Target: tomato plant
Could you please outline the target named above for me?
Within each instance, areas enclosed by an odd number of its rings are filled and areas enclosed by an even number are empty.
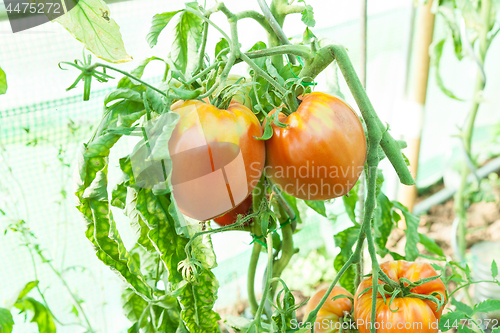
[[[326,200],[342,196],[348,193],[355,184],[363,170],[366,158],[366,140],[362,125],[357,115],[347,104],[338,98],[324,93],[315,92],[304,96],[297,111],[287,116],[281,113],[278,120],[287,126],[285,128],[272,123],[274,134],[266,143],[267,158],[266,175],[285,192],[297,198],[308,200]]]
[[[340,319],[351,312],[352,308],[352,294],[344,288],[340,287],[334,287],[328,296],[327,300],[320,309],[317,315],[314,327],[319,327],[313,331],[320,333],[338,332],[341,324]],[[327,292],[327,288],[324,288],[315,293],[309,300],[306,306],[305,313],[306,311],[306,316],[315,309]]]
[[[180,210],[186,215],[201,221],[211,219],[233,209],[247,198],[259,180],[264,166],[265,150],[264,142],[254,139],[262,135],[261,125],[252,111],[237,102],[232,102],[226,111],[197,100],[188,101],[174,104],[172,110],[180,115],[179,121],[174,130],[169,141],[169,151],[172,158],[172,182],[175,199]]]
[[[427,263],[421,263],[409,262],[401,260],[384,263],[380,265],[381,270],[393,281],[397,282],[395,289],[380,279],[380,292],[377,292],[376,301],[376,322],[382,332],[418,332],[433,333],[438,332],[438,324],[446,298],[446,290],[445,286],[432,266]],[[354,316],[357,322],[357,327],[361,333],[369,332],[370,320],[372,313],[372,302],[373,294],[371,290],[373,284],[372,277],[363,280],[359,286],[354,299]],[[428,281],[422,284],[422,280]]]
[[[341,250],[334,262],[338,274],[327,289],[321,291],[310,300],[303,323],[311,325],[322,318],[340,319],[351,307],[351,294],[335,284],[353,291],[362,275],[362,252],[366,240],[373,275],[361,283],[354,301],[354,316],[364,319],[374,333],[378,310],[383,309],[381,317],[401,322],[400,312],[409,309],[422,314],[409,314],[406,320],[426,322],[438,319],[447,299],[444,285],[429,264],[418,264],[401,261],[380,265],[378,255],[413,261],[421,255],[416,244],[421,243],[432,256],[425,256],[444,263],[443,279],[464,282],[454,292],[473,283],[468,267],[449,262],[437,244],[418,231],[419,219],[399,203],[389,200],[382,191],[383,177],[378,167],[381,160],[387,157],[402,184],[413,185],[414,181],[401,150],[406,146],[392,137],[388,127],[379,119],[344,47],[320,43],[310,29],[315,24],[312,6],[300,3],[292,4],[286,0],[258,1],[261,11],[233,12],[221,1],[211,7],[190,1],[182,10],[155,14],[147,40],[152,48],[157,43],[162,31],[176,22],[174,40],[168,60],[153,57],[145,60],[131,74],[104,63],[92,63],[90,55],[82,61],[64,62],[82,71],[71,88],[84,81],[84,100],[90,98],[91,80],[106,81],[112,78],[105,70],[115,71],[124,75],[113,92],[106,97],[103,120],[93,136],[83,147],[77,193],[79,208],[87,223],[86,237],[92,242],[98,258],[115,271],[127,282],[127,305],[136,309],[130,316],[133,332],[168,332],[211,333],[220,331],[220,316],[214,309],[219,284],[212,270],[217,264],[209,235],[234,230],[234,218],[240,208],[243,216],[236,224],[253,223],[245,227],[253,239],[247,277],[247,292],[252,319],[225,316],[225,325],[248,333],[288,332],[298,306],[281,275],[297,250],[293,235],[302,221],[299,206],[304,203],[326,217],[325,200],[341,196],[353,225],[334,236]],[[354,109],[338,98],[315,90],[315,78],[331,63],[338,67],[354,98],[364,123],[360,121]],[[108,195],[108,171],[110,151],[118,140],[124,135],[139,136],[144,155],[124,155],[119,162],[124,178]],[[137,246],[129,251],[123,243],[110,211],[110,204],[123,210],[138,230]],[[267,43],[258,40],[250,50],[241,50],[238,21],[254,19],[268,35]],[[302,13],[302,20],[306,25],[303,41],[292,45],[282,28],[287,15]],[[404,255],[387,249],[388,237],[402,217],[406,220],[406,242]],[[145,68],[153,60],[166,63],[162,83],[154,85],[141,79]],[[138,157],[153,170],[163,173],[146,184],[136,173],[134,163]],[[267,265],[263,280],[262,298],[258,301],[255,286],[257,267],[263,251],[267,252]],[[222,35],[213,53],[207,50],[208,35],[213,28]],[[238,62],[248,65],[248,78],[231,77],[231,70]],[[355,185],[363,169],[366,176],[366,192],[358,197]],[[228,34],[211,19],[216,14],[225,16],[230,28]],[[490,307],[468,310],[460,305],[465,319]],[[355,205],[359,198],[364,198],[361,219],[356,219]],[[202,222],[213,218],[223,226],[213,230]],[[138,261],[156,259],[154,267],[137,266]],[[492,265],[494,284],[499,273]],[[102,52],[89,46],[92,51],[102,57]],[[131,60],[122,55],[116,62]],[[159,280],[164,282],[166,288],[159,288]],[[155,136],[147,136],[152,127]]]

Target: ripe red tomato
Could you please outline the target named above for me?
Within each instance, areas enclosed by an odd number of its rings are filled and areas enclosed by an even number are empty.
[[[247,198],[261,177],[265,159],[265,143],[254,138],[262,136],[262,128],[258,120],[251,110],[239,103],[233,101],[227,110],[222,110],[202,101],[197,100],[179,101],[172,105],[171,110],[179,114],[180,118],[173,132],[169,142],[169,150],[172,161],[172,174],[171,181],[173,189],[173,194],[179,208],[183,214],[201,221],[208,220],[232,210]]]
[[[238,215],[248,215],[251,211],[252,206],[253,202],[253,198],[251,193],[244,201],[235,208],[225,214],[213,219],[220,226],[225,226],[233,224],[237,221]],[[244,224],[246,225],[252,223],[250,221]]]
[[[350,298],[344,297],[334,300],[332,300],[333,297],[339,295],[346,295],[352,298],[352,294],[342,287],[336,285],[333,289],[328,298],[320,309],[313,327],[315,333],[325,333],[338,332],[340,327],[339,318],[345,316],[344,312],[350,313],[352,309],[352,302]],[[304,322],[310,312],[314,310],[327,291],[326,287],[312,296],[309,300],[306,306]],[[306,326],[304,328],[311,328]]]
[[[435,292],[440,293],[442,297],[446,297],[445,286],[439,277],[438,279],[431,281],[404,292],[402,297],[396,297],[389,308],[390,295],[386,295],[387,302],[385,302],[383,297],[379,292],[376,303],[377,311],[376,326],[377,332],[390,333],[388,332],[429,333],[434,333],[438,332],[438,321],[441,316],[442,308],[438,309],[436,303],[430,301],[404,295],[409,292],[422,295],[430,295]],[[437,275],[433,267],[427,263],[419,263],[403,261],[392,261],[381,264],[381,269],[387,274],[389,278],[399,283],[399,279],[403,277],[413,282]],[[369,333],[371,319],[372,297],[372,289],[362,295],[361,292],[372,285],[371,277],[363,280],[359,286],[354,301],[354,316],[360,333]],[[379,284],[385,284],[383,281],[379,280]]]
[[[279,120],[288,126],[283,128],[272,124],[274,132],[272,137],[266,141],[266,175],[285,192],[297,198],[308,200],[325,200],[345,195],[354,186],[362,171],[365,163],[367,151],[365,135],[361,122],[353,110],[342,100],[324,93],[314,92],[303,97],[302,101],[297,111],[288,116],[280,114]]]

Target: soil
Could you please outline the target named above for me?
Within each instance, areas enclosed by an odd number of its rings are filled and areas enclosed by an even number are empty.
[[[480,241],[500,241],[500,189],[495,190],[496,202],[481,202],[472,204],[467,211],[467,228],[469,232],[466,237],[468,248]],[[419,232],[425,234],[429,237],[435,240],[447,256],[453,257],[453,251],[451,247],[450,239],[452,224],[455,217],[454,208],[454,200],[451,199],[443,203],[432,207],[427,214],[421,216]],[[388,246],[392,250],[400,253],[404,253],[405,236],[403,231],[399,230],[394,230],[390,238]],[[417,199],[417,203],[425,199],[443,188],[442,184],[435,185],[426,193]],[[422,247],[420,251],[425,251]]]

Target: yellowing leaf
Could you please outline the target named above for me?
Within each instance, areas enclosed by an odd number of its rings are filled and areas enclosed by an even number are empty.
[[[98,57],[107,61],[115,63],[121,63],[129,61],[133,59],[127,53],[125,49],[119,27],[115,21],[110,16],[110,10],[104,1],[100,0],[79,0],[75,7],[65,14],[53,20],[58,22],[66,28],[75,38],[83,43],[85,47]]]

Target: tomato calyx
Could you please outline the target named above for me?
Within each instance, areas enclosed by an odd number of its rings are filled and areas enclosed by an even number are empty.
[[[387,298],[390,297],[389,304],[389,309],[393,312],[398,312],[400,308],[394,309],[391,306],[395,298],[403,298],[408,297],[417,298],[430,301],[436,304],[438,310],[440,310],[446,303],[447,296],[438,292],[434,292],[428,295],[415,293],[411,291],[417,287],[440,278],[442,274],[426,278],[413,282],[406,278],[402,277],[399,279],[398,283],[390,284],[382,283],[378,285],[378,291],[387,305]],[[359,299],[363,294],[371,291],[373,287],[372,285],[361,292],[358,296]]]

